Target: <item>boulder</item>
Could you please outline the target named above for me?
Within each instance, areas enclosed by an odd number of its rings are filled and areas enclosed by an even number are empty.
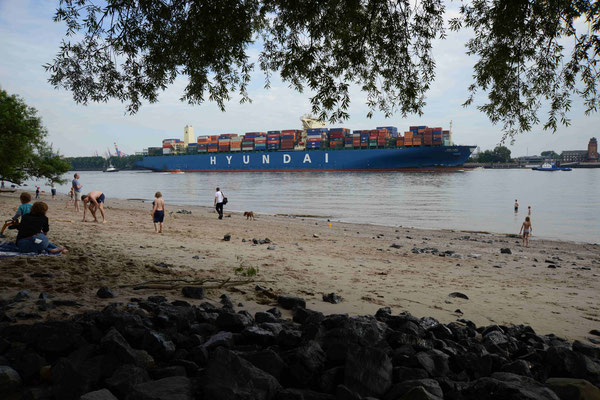
[[[306,308],[306,303],[304,299],[298,297],[283,295],[282,295],[278,297],[278,303],[282,308],[287,309],[302,308]]]
[[[12,393],[18,389],[21,386],[22,382],[21,378],[17,371],[9,366],[4,365],[0,365],[0,395],[7,395]]]
[[[176,348],[173,342],[167,339],[162,333],[151,330],[147,330],[144,334],[142,340],[142,346],[153,358],[160,359],[168,359],[172,357],[175,352]]]
[[[240,313],[229,312],[225,312],[220,314],[217,318],[216,323],[217,328],[223,331],[227,331],[231,332],[238,333],[245,329],[248,326],[252,325],[253,321],[247,315]]]
[[[355,347],[349,349],[345,366],[345,386],[363,396],[370,396],[379,397],[388,390],[392,383],[392,363],[386,352],[378,348],[368,347]]]
[[[387,392],[383,398],[385,400],[397,400],[401,398],[415,388],[421,387],[422,388],[431,395],[443,398],[443,393],[438,382],[432,379],[420,379],[416,380],[410,380],[406,381],[393,385],[391,389]],[[487,397],[480,397],[483,399]]]
[[[154,381],[150,381],[138,384],[133,387],[130,394],[127,398],[127,400],[193,400],[192,387],[191,381],[187,377],[179,376],[173,376]]]
[[[333,304],[337,304],[341,302],[342,302],[343,299],[341,297],[334,293],[328,293],[330,294],[323,295],[322,298],[324,302],[328,302]]]
[[[500,372],[502,373],[495,373],[490,377],[484,377],[470,383],[464,392],[465,397],[469,399],[477,399],[502,400],[506,399],[525,400],[561,400],[554,392],[533,379],[509,373]]]
[[[326,358],[323,351],[317,342],[310,341],[302,346],[301,346],[285,352],[281,355],[288,366],[289,372],[289,378],[294,386],[303,387],[307,387],[315,383],[322,371]]]
[[[433,349],[426,352],[419,352],[414,359],[414,367],[424,370],[428,373],[430,377],[439,377],[447,375],[449,372],[449,367],[448,362],[449,356],[439,350]]]
[[[281,390],[281,386],[273,376],[254,366],[250,363],[227,349],[220,347],[215,350],[208,363],[203,377],[202,386],[203,398],[215,400],[254,399],[259,400],[269,400],[274,398],[277,392]]]
[[[402,396],[397,400],[442,400],[442,398],[438,396],[434,395],[429,392],[422,386],[418,386],[411,389]]]
[[[86,393],[80,397],[80,400],[118,400],[118,398],[113,395],[108,389],[103,389],[95,391]]]
[[[106,387],[110,389],[114,393],[121,398],[125,398],[127,394],[131,391],[132,387],[140,383],[148,382],[150,378],[146,370],[132,364],[127,364],[121,366],[113,373],[111,377],[105,380]]]
[[[555,393],[556,393],[561,400],[600,400],[600,389],[589,382],[581,379],[567,378],[549,378],[545,383],[547,387],[551,389]]]
[[[204,288],[200,287],[190,286],[184,286],[182,289],[182,295],[185,297],[195,299],[203,299],[204,297]]]
[[[256,367],[271,375],[280,382],[283,372],[287,367],[282,358],[275,351],[268,349],[261,350],[247,353],[241,353],[240,356],[251,363]]]
[[[106,299],[109,298],[114,298],[115,296],[111,289],[105,286],[103,286],[96,292],[96,296],[100,298]]]
[[[211,350],[218,347],[223,347],[230,348],[234,345],[233,333],[229,332],[220,331],[214,335],[209,338],[202,346],[208,350]]]

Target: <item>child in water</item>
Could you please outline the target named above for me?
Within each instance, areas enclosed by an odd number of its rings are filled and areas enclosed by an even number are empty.
[[[156,199],[153,203],[153,209],[151,214],[153,218],[155,233],[163,233],[163,226],[165,211],[165,204],[161,192],[156,192],[155,195]]]
[[[522,232],[523,242],[523,246],[525,247],[529,247],[529,238],[531,234],[532,230],[532,226],[529,215],[527,216],[521,227],[521,229],[519,233],[520,235]]]

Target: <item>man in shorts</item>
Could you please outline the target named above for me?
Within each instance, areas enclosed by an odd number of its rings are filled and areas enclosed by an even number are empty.
[[[79,201],[81,198],[81,191],[82,185],[79,184],[79,179],[80,177],[78,173],[74,173],[74,178],[72,181],[72,186],[74,194],[74,198],[75,212],[79,212],[80,208],[79,207]],[[84,210],[85,212],[85,208],[84,206]]]
[[[94,218],[94,222],[98,222],[96,215],[96,210],[100,210],[103,219],[102,223],[106,223],[104,210],[103,205],[105,201],[105,196],[102,192],[98,191],[92,191],[86,195],[80,196],[83,203],[83,209],[84,213],[82,222],[86,222],[86,208],[89,207],[90,212]]]

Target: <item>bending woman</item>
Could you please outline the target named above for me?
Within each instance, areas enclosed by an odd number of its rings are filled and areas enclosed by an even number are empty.
[[[51,243],[46,235],[49,230],[48,219],[46,215],[48,208],[47,204],[43,202],[35,202],[31,208],[30,213],[22,217],[16,241],[16,245],[20,252],[26,253],[35,252],[40,253],[45,250],[51,253],[68,253],[64,247],[55,245]]]

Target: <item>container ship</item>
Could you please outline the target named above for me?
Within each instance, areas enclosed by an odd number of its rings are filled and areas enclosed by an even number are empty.
[[[145,150],[143,159],[137,163],[139,167],[161,172],[258,171],[395,171],[418,170],[463,170],[462,166],[476,148],[476,146],[453,145],[451,132],[440,127],[412,126],[401,135],[396,127],[390,126],[367,130],[351,130],[346,128],[326,128],[324,123],[308,115],[301,117],[303,129],[260,132],[248,132],[243,135],[227,134],[194,137],[193,126],[185,126],[183,141],[176,138],[164,139],[161,147],[151,147]]]

